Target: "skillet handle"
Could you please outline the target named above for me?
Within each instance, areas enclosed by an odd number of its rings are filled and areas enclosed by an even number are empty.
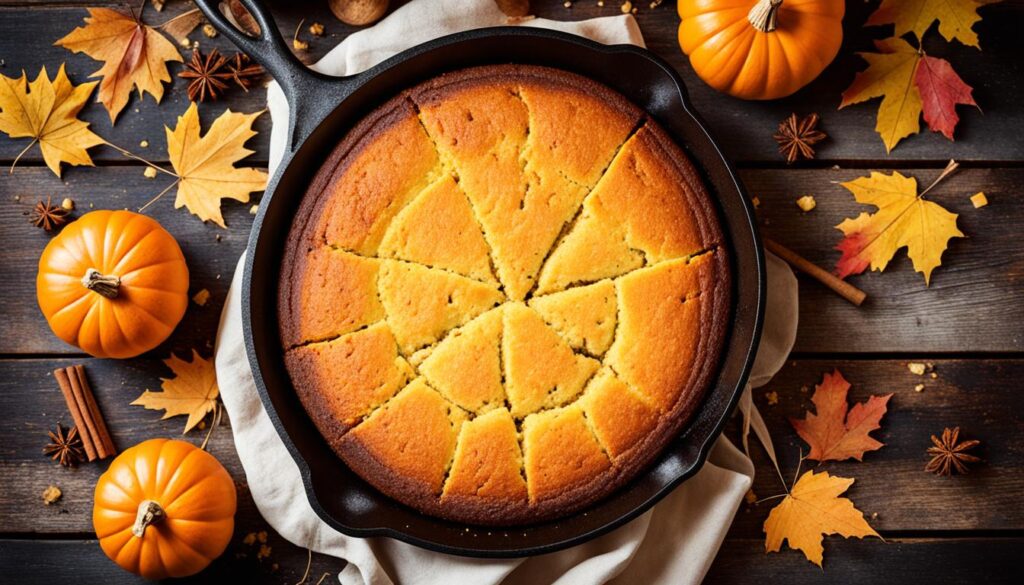
[[[334,77],[323,75],[308,68],[294,56],[282,37],[270,11],[261,0],[239,0],[258,24],[260,29],[259,37],[253,37],[235,27],[220,11],[218,7],[220,0],[193,0],[219,32],[266,69],[280,85],[289,105],[288,151],[293,152],[337,104],[350,94],[357,84],[354,77]]]

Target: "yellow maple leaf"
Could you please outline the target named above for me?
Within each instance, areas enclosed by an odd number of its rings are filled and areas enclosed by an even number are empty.
[[[861,213],[858,217],[845,220],[836,227],[846,235],[837,247],[843,254],[836,266],[836,273],[841,277],[862,272],[869,266],[874,270],[883,271],[899,248],[906,246],[916,271],[923,273],[927,286],[932,270],[941,264],[941,256],[951,238],[965,236],[956,226],[957,215],[948,211],[936,203],[923,199],[924,193],[918,194],[916,180],[895,172],[891,175],[874,172],[868,177],[862,177],[840,184],[854,195],[857,202],[877,206],[876,213]],[[952,161],[942,177],[956,168]]]
[[[196,104],[192,103],[186,112],[180,117],[174,130],[166,128],[169,159],[179,179],[175,208],[184,207],[204,221],[210,220],[222,227],[226,227],[220,209],[220,199],[230,198],[244,203],[249,200],[249,193],[265,190],[267,179],[266,172],[253,168],[235,168],[234,163],[255,152],[244,147],[244,143],[257,133],[250,126],[262,112],[243,114],[226,111],[214,121],[205,136],[200,136],[200,122]]]
[[[175,378],[161,378],[162,393],[145,390],[131,405],[139,405],[152,410],[166,410],[161,420],[180,415],[189,415],[183,433],[188,432],[204,418],[214,408],[219,392],[213,360],[203,359],[196,350],[192,350],[193,358],[192,362],[187,362],[172,354],[164,363],[174,372]]]
[[[790,548],[801,550],[807,559],[820,567],[823,559],[823,549],[822,540],[824,535],[838,534],[846,538],[853,537],[879,536],[877,532],[868,525],[860,511],[855,508],[851,500],[839,497],[855,482],[851,479],[831,476],[826,472],[816,474],[812,471],[807,471],[799,478],[788,495],[769,514],[763,526],[766,535],[765,546],[766,552],[778,552],[784,540],[788,540]]]
[[[964,0],[883,0],[878,8],[867,20],[866,25],[895,24],[894,36],[899,37],[911,31],[920,41],[935,20],[939,21],[938,31],[948,42],[956,38],[966,45],[980,48],[977,35],[971,28],[982,18],[977,14],[977,8],[992,1]]]
[[[172,80],[166,65],[168,61],[182,61],[182,57],[173,44],[154,29],[145,25],[133,15],[106,8],[88,8],[90,16],[85,18],[86,25],[78,28],[54,43],[76,53],[81,52],[96,60],[104,62],[103,66],[90,77],[102,77],[98,98],[108,111],[112,125],[127,103],[132,89],[137,88],[141,99],[143,92],[149,92],[159,104],[163,95],[163,82]]]
[[[842,95],[841,109],[854,104],[878,97],[883,98],[878,111],[875,130],[881,137],[889,153],[900,140],[919,131],[919,120],[922,109],[922,98],[914,78],[921,58],[920,52],[902,39],[894,38],[875,42],[880,53],[857,53],[870,63],[867,69],[857,74],[852,84]]]
[[[97,82],[84,83],[76,86],[71,83],[62,64],[54,80],[50,81],[44,66],[35,80],[28,84],[24,71],[20,78],[10,78],[0,74],[0,130],[12,138],[29,137],[33,139],[17,158],[38,141],[45,163],[59,177],[61,173],[61,163],[92,166],[93,162],[86,151],[90,147],[105,143],[103,139],[88,129],[89,124],[76,117],[94,88]]]

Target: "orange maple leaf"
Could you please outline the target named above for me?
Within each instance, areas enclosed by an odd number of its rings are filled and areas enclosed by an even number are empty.
[[[808,411],[804,420],[789,419],[798,434],[812,448],[807,458],[819,461],[855,459],[861,461],[865,452],[877,450],[885,445],[869,436],[870,432],[880,428],[880,421],[887,409],[887,404],[892,395],[872,396],[864,403],[858,403],[848,410],[847,395],[850,385],[836,369],[832,374],[825,374],[822,383],[816,386],[812,401],[816,407],[817,415]]]
[[[802,551],[806,558],[820,567],[823,559],[822,535],[838,534],[847,538],[852,537],[880,536],[869,525],[850,499],[838,497],[854,483],[853,479],[830,476],[827,472],[816,474],[810,470],[799,478],[788,495],[769,513],[763,528],[766,535],[765,546],[766,552],[778,552],[784,540],[788,540],[789,546]]]
[[[183,433],[186,433],[199,423],[215,406],[219,391],[213,359],[203,359],[194,348],[192,362],[186,362],[172,353],[169,359],[163,360],[176,376],[172,378],[161,378],[162,393],[145,390],[131,405],[139,405],[152,410],[166,410],[161,420],[178,415],[188,415]]]
[[[169,61],[182,61],[182,57],[173,44],[154,29],[143,24],[136,16],[105,8],[88,8],[90,16],[85,18],[86,25],[78,28],[54,43],[76,53],[81,52],[98,61],[102,61],[104,65],[90,77],[102,77],[98,98],[108,111],[112,125],[127,103],[132,89],[137,88],[141,98],[142,92],[149,92],[159,104],[163,95],[163,83],[172,80],[165,64]]]

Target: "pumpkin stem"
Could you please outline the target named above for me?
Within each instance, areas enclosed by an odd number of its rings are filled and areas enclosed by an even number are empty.
[[[143,537],[146,529],[149,525],[162,521],[166,518],[166,513],[158,502],[151,500],[144,500],[139,505],[136,519],[132,529],[132,534],[137,537]]]
[[[783,0],[760,0],[749,12],[747,18],[753,27],[759,31],[764,32],[771,32],[775,30],[777,26],[777,14]]]
[[[120,282],[120,278],[114,275],[105,275],[93,268],[89,268],[81,281],[83,285],[88,289],[99,294],[105,298],[112,299],[118,297]]]

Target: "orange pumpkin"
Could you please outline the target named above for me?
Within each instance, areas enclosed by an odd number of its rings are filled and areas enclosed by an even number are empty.
[[[212,455],[185,441],[153,438],[122,452],[100,477],[96,486],[93,513],[93,525],[103,551],[122,568],[151,580],[189,576],[202,570],[223,553],[232,536],[237,503],[234,483],[227,471]]]
[[[189,274],[181,249],[173,237],[153,219],[130,211],[92,211],[67,226],[46,247],[40,259],[37,280],[37,297],[39,305],[51,328],[58,337],[96,357],[129,358],[154,348],[168,337],[181,319],[187,307]]]
[[[690,57],[690,62],[698,76],[715,89],[743,99],[767,100],[788,96],[815,79],[836,56],[842,41],[842,20],[845,8],[843,0],[678,0],[678,11],[681,21],[678,32],[680,48]]]

